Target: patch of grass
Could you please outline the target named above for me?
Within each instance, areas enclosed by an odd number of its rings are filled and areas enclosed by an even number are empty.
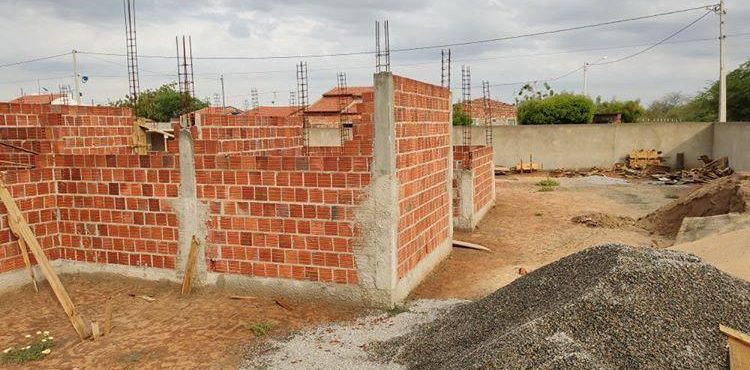
[[[407,307],[403,305],[396,305],[386,311],[389,317],[392,317],[402,313],[409,312],[409,311]]]
[[[665,198],[670,199],[678,199],[679,197],[679,195],[675,194],[667,194],[666,193]]]
[[[262,322],[260,323],[256,323],[249,326],[249,330],[257,337],[265,337],[271,330],[273,326],[271,323],[266,322]]]
[[[552,186],[539,186],[541,187],[537,190],[540,192],[550,192],[555,190],[556,189]]]
[[[559,186],[559,183],[555,180],[549,177],[537,183],[536,185],[542,187],[554,187]]]
[[[51,348],[54,347],[53,338],[49,336],[49,332],[37,332],[37,336],[26,335],[25,339],[29,340],[27,345],[19,348],[11,347],[3,351],[0,359],[0,363],[11,364],[21,364],[42,359],[51,352]]]

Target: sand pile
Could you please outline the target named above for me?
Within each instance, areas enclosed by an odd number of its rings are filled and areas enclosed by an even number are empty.
[[[405,336],[381,343],[373,352],[384,362],[396,361],[411,369],[723,369],[727,366],[726,340],[717,329],[720,323],[750,332],[750,284],[725,274],[694,256],[670,250],[643,249],[614,245],[606,245],[589,249],[567,257],[533,272],[479,301],[460,305]]]
[[[716,180],[670,203],[665,205],[648,215],[638,220],[637,225],[654,233],[665,237],[672,238],[676,236],[685,217],[702,217],[718,215],[734,212],[743,212],[749,207],[745,204],[750,201],[750,180],[746,176],[735,175]]]

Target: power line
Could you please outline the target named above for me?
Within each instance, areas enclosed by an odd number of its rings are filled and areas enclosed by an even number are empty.
[[[611,61],[595,63],[591,65],[608,65],[616,63],[630,59],[647,52],[655,48],[688,29],[700,21],[713,12],[713,10],[710,10],[704,14],[700,17],[691,22],[668,36],[660,41],[648,47],[637,52],[624,57],[619,58]]]
[[[618,24],[635,21],[660,17],[688,12],[715,6],[715,4],[701,6],[634,17],[603,22],[592,24],[538,32],[480,40],[433,45],[391,49],[392,52],[404,52],[481,44],[554,34]],[[269,56],[252,57],[250,56],[215,56],[193,57],[197,60],[267,60],[290,59],[335,57],[365,55],[371,55],[377,52],[370,50],[368,51],[358,51],[321,54],[293,55]],[[109,56],[127,56],[124,54],[118,53],[87,51],[78,51],[82,54]],[[139,55],[139,58],[149,58],[174,59],[174,56],[160,55]]]
[[[69,55],[72,53],[70,52],[65,52],[67,53],[63,53],[49,56],[41,57],[10,63],[0,65],[0,68],[3,68],[13,66],[30,63],[46,60],[52,59],[64,56]]]

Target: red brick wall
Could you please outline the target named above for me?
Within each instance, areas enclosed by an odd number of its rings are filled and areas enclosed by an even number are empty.
[[[211,271],[244,275],[348,284],[359,283],[353,251],[358,231],[354,219],[354,210],[361,202],[363,189],[369,184],[372,147],[372,129],[373,95],[369,93],[362,118],[354,123],[352,139],[340,148],[309,147],[305,152],[299,147],[291,154],[285,150],[268,150],[256,156],[249,152],[226,155],[204,149],[203,140],[196,141],[196,169],[198,197],[209,205],[210,216],[207,258],[207,265]],[[290,118],[287,125],[296,128],[295,143],[301,143],[301,118]],[[222,135],[215,131],[210,134],[213,139]]]
[[[394,75],[394,103],[396,126],[396,173],[400,184],[399,195],[399,205],[400,217],[398,226],[397,273],[399,278],[403,277],[424,258],[448,238],[450,225],[450,206],[451,202],[446,186],[448,175],[448,160],[451,148],[450,137],[450,97],[447,89]]]
[[[193,137],[202,142],[195,145],[206,145],[204,151],[208,153],[225,154],[240,153],[261,155],[269,151],[277,151],[277,154],[299,154],[303,145],[302,136],[302,119],[298,117],[270,117],[245,114],[239,115],[208,113],[198,113],[199,117],[194,117],[193,121],[199,126],[192,129]]]
[[[472,183],[474,196],[472,209],[475,213],[479,211],[492,201],[494,197],[493,188],[494,177],[493,160],[494,153],[492,147],[488,146],[475,146],[471,147],[463,146],[454,146],[454,172],[453,187],[454,191],[453,208],[453,216],[460,216],[460,205],[459,176],[458,172],[467,170],[472,172]]]
[[[8,162],[0,162],[0,170],[6,171],[2,174],[2,179],[49,258],[54,259],[59,258],[58,239],[58,224],[54,211],[56,207],[56,186],[53,172],[49,165],[52,156],[43,154],[37,155],[28,153],[2,145],[0,149],[0,160]],[[43,126],[45,123],[44,106],[0,103],[0,141],[40,153],[49,153],[51,146],[48,130]],[[25,267],[16,240],[8,228],[7,218],[3,218],[0,227],[0,273]],[[33,166],[33,168],[21,168],[9,162]],[[4,206],[0,203],[0,213],[7,214]]]

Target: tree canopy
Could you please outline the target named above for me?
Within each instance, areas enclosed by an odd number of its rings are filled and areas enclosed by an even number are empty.
[[[160,122],[165,122],[173,118],[208,106],[208,103],[193,97],[189,98],[188,104],[184,104],[182,94],[176,90],[176,83],[164,84],[156,90],[146,90],[139,95],[137,103],[135,105],[127,98],[113,103],[115,106],[128,107],[132,108],[136,116],[145,118]]]
[[[690,99],[679,93],[671,93],[653,102],[646,113],[649,119],[672,119],[680,121],[699,121],[710,122],[718,120],[719,91],[719,82],[716,81],[699,93],[694,98]],[[727,75],[727,121],[750,121],[750,61],[748,61]]]
[[[473,120],[471,116],[463,110],[462,104],[453,104],[453,113],[452,124],[455,126],[469,126],[473,124]]]
[[[544,124],[576,124],[591,123],[595,110],[595,106],[592,100],[586,96],[567,93],[562,93],[554,95],[549,95],[543,98],[530,98],[520,102],[518,108],[518,122],[523,125]]]
[[[631,100],[619,101],[613,98],[609,101],[603,101],[599,98],[597,98],[596,113],[601,114],[621,114],[623,123],[629,123],[638,122],[640,118],[644,115],[645,110],[641,105],[639,99]]]

